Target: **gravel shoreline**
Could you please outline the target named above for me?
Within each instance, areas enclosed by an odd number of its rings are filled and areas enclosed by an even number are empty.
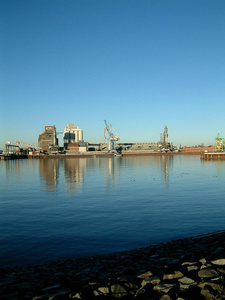
[[[0,268],[0,299],[6,300],[25,299],[37,300],[42,299],[54,300],[65,299],[82,299],[86,300],[97,299],[159,299],[163,300],[178,299],[225,299],[225,230],[214,233],[162,243],[138,249],[105,255],[71,260],[51,262],[43,265],[6,268]]]

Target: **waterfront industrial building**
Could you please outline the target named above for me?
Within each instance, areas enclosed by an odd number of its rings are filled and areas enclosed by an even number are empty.
[[[57,132],[55,125],[45,126],[45,131],[39,135],[38,142],[38,146],[31,145],[23,142],[17,141],[13,144],[7,142],[5,146],[5,151],[3,154],[7,157],[11,155],[17,156],[28,155],[34,157],[40,157],[60,154],[58,155],[64,154],[68,157],[78,156],[81,155],[82,157],[91,155],[96,156],[96,155],[101,156],[105,154],[115,154],[115,155],[123,153],[124,155],[145,154],[154,154],[168,152],[173,152],[194,153],[213,152],[213,150],[218,151],[223,151],[225,143],[223,138],[218,135],[216,138],[216,142],[215,147],[211,146],[207,147],[185,147],[181,150],[168,142],[168,128],[165,126],[159,142],[131,143],[123,143],[119,142],[119,136],[114,132],[111,124],[109,124],[105,121],[106,126],[104,130],[104,140],[107,137],[108,142],[100,143],[91,143],[83,140],[83,132],[79,127],[74,125],[74,123],[68,123],[63,132]],[[58,134],[63,134],[63,145],[59,146],[58,138]],[[20,144],[29,147],[27,148],[20,148]],[[108,132],[108,138],[106,135]]]
[[[56,127],[54,126],[45,126],[45,131],[41,134],[39,136],[38,142],[38,146],[40,147],[43,152],[50,152],[50,149],[54,147],[58,146],[58,140],[57,136]]]
[[[128,154],[129,152],[136,153],[157,152],[168,147],[169,143],[167,141],[168,134],[168,130],[166,126],[164,132],[162,141],[157,143],[119,143],[119,137],[114,131],[111,124],[108,124],[105,119],[106,128],[105,126],[104,131],[104,143],[97,143],[84,142],[83,137],[83,131],[79,127],[74,125],[74,123],[68,123],[63,132],[57,132],[55,125],[51,125],[45,126],[45,131],[39,135],[38,140],[38,146],[27,144],[22,143],[17,141],[16,146],[9,143],[5,146],[7,147],[6,152],[9,153],[10,146],[15,150],[10,150],[13,152],[20,150],[24,152],[25,150],[29,152],[29,155],[36,156],[47,154],[65,154],[69,156],[74,155],[83,154],[87,154],[93,151],[98,151],[102,152],[102,154],[110,152],[119,152],[124,151]],[[58,138],[58,134],[63,134],[63,146],[59,146]],[[25,149],[19,148],[19,144],[22,144],[30,148]],[[106,143],[105,138],[109,141]],[[109,133],[107,138],[106,133]]]
[[[67,146],[70,144],[72,144],[77,143],[75,144],[83,143],[83,132],[78,126],[74,126],[74,124],[73,123],[69,123],[65,128],[63,134],[64,147],[67,149]]]

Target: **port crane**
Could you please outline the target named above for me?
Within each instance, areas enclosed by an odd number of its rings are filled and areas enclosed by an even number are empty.
[[[104,122],[106,126],[104,129],[104,144],[106,139],[110,140],[109,141],[109,143],[108,147],[109,151],[114,150],[114,142],[118,141],[119,140],[119,136],[118,135],[113,128],[111,124],[108,124],[106,120],[104,120]],[[107,139],[106,135],[106,133],[107,131],[109,136]]]
[[[37,146],[33,145],[18,141],[15,141],[15,145],[18,145],[18,147],[20,143],[21,144],[25,146],[39,150],[41,150],[41,148]]]

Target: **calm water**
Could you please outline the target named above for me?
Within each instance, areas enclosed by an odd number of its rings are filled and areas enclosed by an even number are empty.
[[[0,266],[10,266],[26,264],[37,264],[54,260],[72,258],[89,255],[101,254],[140,247],[166,241],[225,229],[225,161],[213,161],[205,162],[200,160],[199,156],[145,156],[141,157],[99,158],[32,160],[22,160],[0,161],[0,185],[1,189],[0,200]]]

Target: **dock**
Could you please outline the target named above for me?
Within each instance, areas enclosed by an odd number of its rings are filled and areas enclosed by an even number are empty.
[[[206,160],[225,160],[225,152],[204,152],[206,153],[202,153],[200,157],[201,159]]]
[[[28,158],[28,155],[24,154],[18,154],[20,155],[16,154],[5,154],[7,155],[3,154],[5,155],[0,155],[0,160],[8,160],[17,159],[21,159]]]

